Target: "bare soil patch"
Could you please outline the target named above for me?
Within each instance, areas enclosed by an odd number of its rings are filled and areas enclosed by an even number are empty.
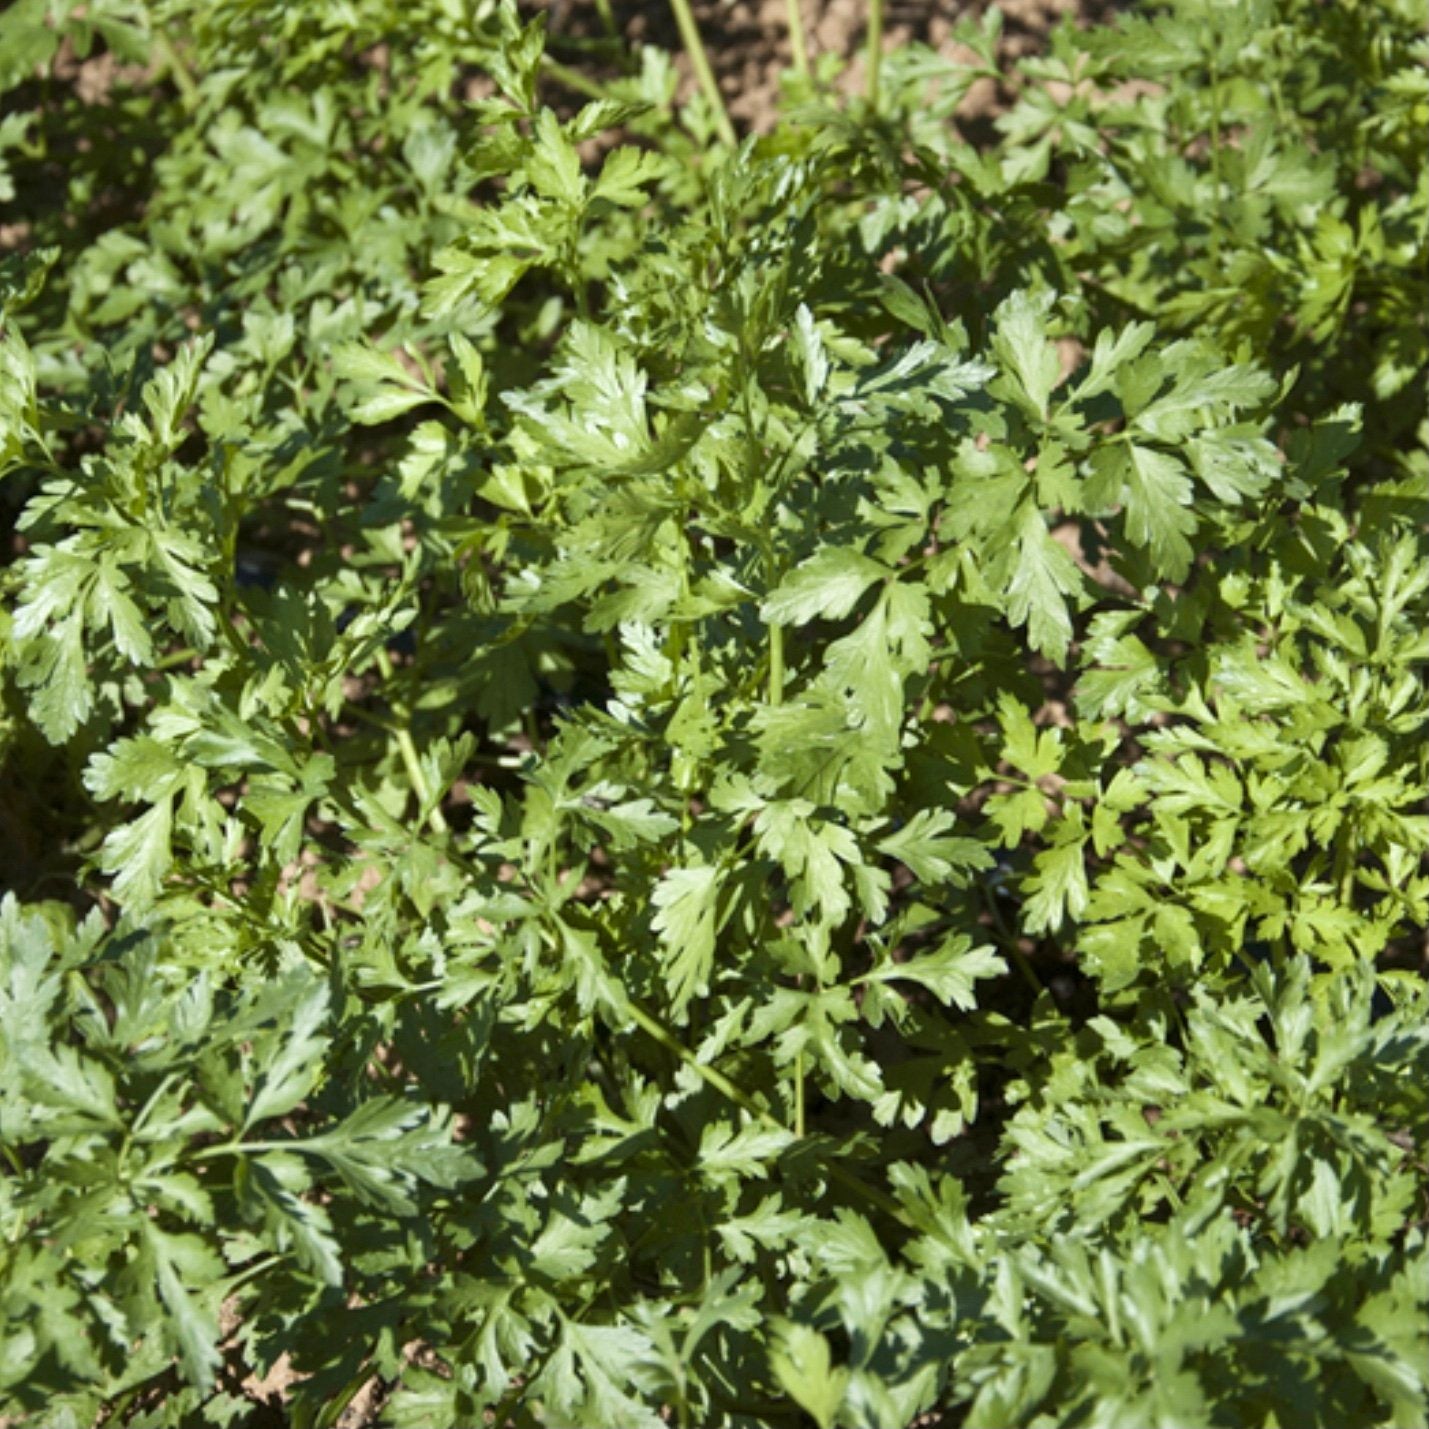
[[[760,132],[770,129],[777,114],[781,76],[791,64],[786,0],[692,0],[692,8],[730,114],[738,126]],[[1004,67],[1044,47],[1049,32],[1065,18],[1083,26],[1102,21],[1118,7],[1114,0],[1000,0],[1004,21],[999,57]],[[987,0],[887,0],[885,11],[885,46],[890,49],[912,42],[926,43],[952,59],[960,56],[953,32],[962,21],[980,19],[988,8]],[[800,0],[811,61],[816,66],[820,55],[834,53],[852,61],[844,82],[852,89],[862,84],[869,0]],[[694,83],[667,0],[611,0],[608,11],[620,39],[633,46],[652,44],[673,52],[689,90]],[[545,0],[553,48],[569,41],[578,47],[612,39],[599,5],[590,0]],[[965,102],[967,117],[990,115],[1006,105],[1007,91],[990,80],[978,83]]]

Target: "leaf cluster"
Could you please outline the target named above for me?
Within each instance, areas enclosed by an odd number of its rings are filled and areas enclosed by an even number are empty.
[[[1429,526],[1428,51],[1410,0],[1149,4],[1004,67],[996,11],[960,29],[959,61],[913,45],[888,54],[877,107],[792,79],[778,127],[731,150],[660,51],[582,52],[497,0],[257,7],[230,0],[20,0],[0,17],[0,235],[0,416],[5,897],[0,936],[0,1413],[40,1425],[335,1425],[361,1393],[382,1424],[786,1426],[1221,1426],[1421,1426],[1429,1409],[1429,993]],[[996,75],[1010,101],[989,133],[964,121],[963,98]]]

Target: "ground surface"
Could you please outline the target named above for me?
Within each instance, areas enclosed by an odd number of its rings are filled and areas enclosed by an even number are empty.
[[[758,130],[770,127],[776,114],[780,77],[790,63],[786,0],[693,0],[692,7],[732,117],[738,125]],[[605,8],[618,33],[630,44],[653,44],[679,53],[680,38],[667,0],[611,0],[607,8],[592,0],[550,0],[552,44],[577,44],[609,34],[601,10]],[[890,47],[913,41],[930,44],[949,55],[958,53],[951,34],[961,20],[980,18],[989,6],[982,0],[885,0],[885,43]],[[1094,22],[1116,7],[1110,0],[1000,0],[1004,23],[1001,56],[1005,64],[1041,48],[1050,29],[1066,16],[1081,24]],[[861,84],[868,0],[800,0],[812,63],[827,52],[855,59],[846,79],[852,87]],[[992,81],[982,81],[969,96],[965,106],[970,115],[996,112],[1005,96]],[[682,55],[680,68],[690,77]]]

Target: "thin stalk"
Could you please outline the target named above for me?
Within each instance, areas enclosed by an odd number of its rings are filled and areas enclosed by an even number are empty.
[[[805,1068],[804,1063],[804,1054],[802,1046],[796,1054],[794,1067],[795,1089],[795,1120],[794,1133],[796,1137],[802,1140],[806,1134]]]
[[[778,1120],[760,1106],[732,1081],[716,1068],[702,1062],[660,1022],[637,1003],[630,1001],[628,1005],[632,1018],[640,1028],[676,1056],[712,1087],[749,1115],[769,1128],[782,1131],[786,1129]]]
[[[680,32],[681,38],[698,82],[713,110],[716,128],[722,142],[732,149],[737,147],[738,141],[730,117],[719,89],[697,26],[687,0],[669,0]]]
[[[1041,995],[1045,988],[1019,944],[1017,937],[1006,921],[997,903],[997,894],[994,888],[984,882],[983,887],[985,904],[991,916],[999,939],[1010,955],[1013,963],[1035,997]]]
[[[866,64],[867,71],[866,96],[870,108],[876,112],[879,102],[883,40],[884,12],[884,0],[869,0],[868,13]]]
[[[510,1422],[510,1417],[518,1405],[526,1389],[526,1378],[519,1378],[508,1389],[505,1395],[496,1407],[490,1422],[499,1429],[504,1429]],[[542,1355],[539,1367],[544,1369],[544,1364],[549,1355]]]
[[[1162,1173],[1160,1178],[1162,1186],[1172,1204],[1174,1209],[1179,1211],[1185,1208],[1183,1199],[1167,1174]]]
[[[426,808],[431,798],[430,792],[415,744],[406,724],[394,726],[393,731],[409,779],[421,805]],[[433,805],[428,816],[428,822],[435,833],[444,834],[449,833],[449,827],[440,809]],[[390,683],[393,677],[393,669],[390,658],[384,649],[379,649],[376,656],[378,665],[385,682]]]
[[[1346,836],[1343,828],[1336,840],[1334,856],[1334,875],[1338,888],[1339,897],[1342,904],[1348,905],[1353,901],[1355,876],[1355,850],[1350,838]]]
[[[223,1282],[229,1294],[246,1281],[266,1271],[282,1261],[283,1257],[279,1254],[275,1253],[260,1258],[259,1260],[241,1269]]]
[[[192,1161],[213,1159],[224,1156],[238,1156],[246,1154],[262,1154],[274,1152],[301,1152],[307,1149],[307,1144],[299,1138],[286,1141],[268,1140],[246,1141],[241,1140],[195,1148],[188,1153],[188,1159]]]
[[[1211,87],[1211,113],[1210,117],[1211,167],[1214,190],[1212,213],[1211,247],[1213,256],[1220,256],[1221,174],[1221,90],[1217,59],[1213,49],[1209,64]]]
[[[421,804],[426,807],[430,798],[430,792],[421,768],[419,756],[409,730],[403,726],[396,731],[397,744],[410,780]],[[434,833],[446,834],[450,829],[440,809],[433,806],[427,816]]]
[[[171,1073],[163,1078],[147,1100],[137,1116],[130,1125],[129,1132],[125,1140],[126,1147],[133,1135],[141,1130],[159,1099],[178,1077],[179,1073]]]
[[[159,27],[154,34],[155,45],[179,92],[184,106],[189,109],[197,108],[200,98],[199,88],[190,71],[163,29]]]
[[[716,1068],[703,1063],[660,1022],[632,1000],[626,1004],[632,1018],[640,1028],[682,1061],[704,1081],[757,1121],[770,1129],[785,1132],[789,1130],[778,1119],[762,1108],[740,1088]],[[831,1177],[904,1224],[910,1224],[906,1213],[896,1200],[861,1179],[835,1162],[829,1162],[825,1168]]]
[[[349,700],[344,700],[341,712],[395,737],[400,733],[400,726],[392,720]],[[468,757],[468,762],[494,768],[509,769],[520,767],[521,756],[511,755],[494,755],[474,750]]]
[[[786,0],[787,21],[793,66],[799,78],[808,80],[810,72],[807,44],[803,22],[800,0]]]
[[[783,626],[776,624],[771,624],[768,629],[769,633],[769,678],[768,701],[769,705],[778,705],[782,703],[785,674],[784,659]]]
[[[541,60],[541,67],[550,77],[571,90],[593,100],[601,100],[609,98],[609,92],[604,86],[548,55],[542,55]]]
[[[396,734],[399,726],[388,718],[348,700],[343,702],[343,712],[360,721],[380,729],[389,734]]]

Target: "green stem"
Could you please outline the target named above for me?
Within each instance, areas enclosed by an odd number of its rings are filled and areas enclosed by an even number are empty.
[[[393,720],[346,699],[342,706],[343,713],[395,737],[400,734],[400,727]],[[520,757],[513,755],[496,755],[474,750],[468,757],[469,762],[493,768],[509,769],[519,767]]]
[[[870,108],[876,112],[879,102],[883,42],[884,0],[869,0],[866,61],[867,71],[866,96]]]
[[[719,89],[697,26],[687,0],[670,0],[670,4],[695,76],[713,111],[716,128],[722,142],[732,149],[738,146],[737,137]]]
[[[574,69],[561,63],[548,55],[543,55],[541,59],[541,67],[550,77],[574,92],[595,100],[603,100],[610,97],[605,87]]]
[[[191,109],[196,108],[200,100],[199,88],[188,68],[163,29],[157,29],[154,36],[155,45],[179,92],[185,107]]]
[[[1221,167],[1221,92],[1217,60],[1213,49],[1209,63],[1209,75],[1211,83],[1211,113],[1210,117],[1211,167],[1214,190],[1212,208],[1211,248],[1213,256],[1218,256],[1220,251]]]
[[[397,743],[410,780],[421,804],[426,807],[430,798],[430,792],[421,768],[419,756],[409,730],[404,727],[396,731]],[[430,809],[428,820],[434,832],[444,834],[449,831],[449,827],[440,809],[434,806]]]
[[[136,1118],[131,1123],[128,1134],[125,1139],[127,1145],[131,1137],[140,1131],[158,1100],[178,1077],[179,1073],[170,1073],[162,1079],[146,1101]]]
[[[273,1152],[301,1152],[307,1149],[307,1144],[299,1138],[286,1141],[262,1140],[258,1141],[236,1141],[196,1148],[188,1152],[188,1160],[207,1160],[229,1155],[258,1154]]]
[[[806,1134],[805,1065],[802,1046],[796,1054],[794,1070],[795,1088],[795,1122],[794,1133],[796,1137],[802,1140]]]
[[[239,1286],[255,1276],[263,1273],[282,1261],[283,1257],[279,1254],[275,1253],[260,1258],[255,1262],[239,1270],[222,1282],[230,1295]]]
[[[786,1130],[778,1120],[760,1106],[732,1081],[716,1068],[702,1062],[660,1022],[637,1003],[630,1001],[628,1005],[632,1018],[641,1029],[676,1056],[712,1087],[759,1122],[772,1129]]]
[[[632,1018],[640,1028],[679,1059],[709,1085],[760,1123],[773,1130],[787,1132],[788,1128],[770,1113],[761,1107],[732,1081],[717,1069],[702,1062],[660,1022],[631,999],[626,1004]],[[869,1186],[858,1177],[835,1162],[829,1162],[825,1167],[831,1177],[904,1224],[911,1224],[907,1214],[895,1199],[874,1187]]]
[[[525,1376],[517,1378],[497,1405],[490,1422],[499,1429],[504,1429],[510,1421],[510,1417],[524,1394],[527,1381]],[[550,1357],[548,1352],[541,1357],[537,1370],[544,1368],[545,1362]]]
[[[343,712],[362,722],[366,723],[389,734],[397,734],[398,727],[391,719],[363,707],[349,700],[343,702]]]
[[[807,44],[803,23],[800,0],[786,0],[787,20],[793,66],[796,74],[802,79],[808,79],[810,72]]]
[[[1183,1199],[1167,1174],[1161,1173],[1160,1179],[1164,1190],[1173,1207],[1177,1212],[1185,1208]]]
[[[984,882],[983,889],[985,902],[1000,940],[1008,952],[1023,979],[1036,997],[1041,995],[1045,989],[1019,944],[1017,936],[1008,925],[997,903],[997,894],[995,889]]]
[[[776,706],[782,703],[785,677],[783,627],[777,624],[771,624],[768,629],[769,637],[769,680],[768,701],[770,705]]]
[[[1342,828],[1336,838],[1334,857],[1334,875],[1338,888],[1339,899],[1342,905],[1351,906],[1354,897],[1355,851],[1350,838],[1346,836],[1346,830]]]
[[[422,807],[426,807],[431,800],[430,790],[421,766],[419,755],[408,727],[404,724],[396,726],[393,730],[408,777]],[[440,809],[433,805],[428,816],[428,822],[435,833],[442,834],[449,832],[449,827]],[[379,648],[375,656],[385,683],[391,684],[393,676],[393,668],[386,650]]]

